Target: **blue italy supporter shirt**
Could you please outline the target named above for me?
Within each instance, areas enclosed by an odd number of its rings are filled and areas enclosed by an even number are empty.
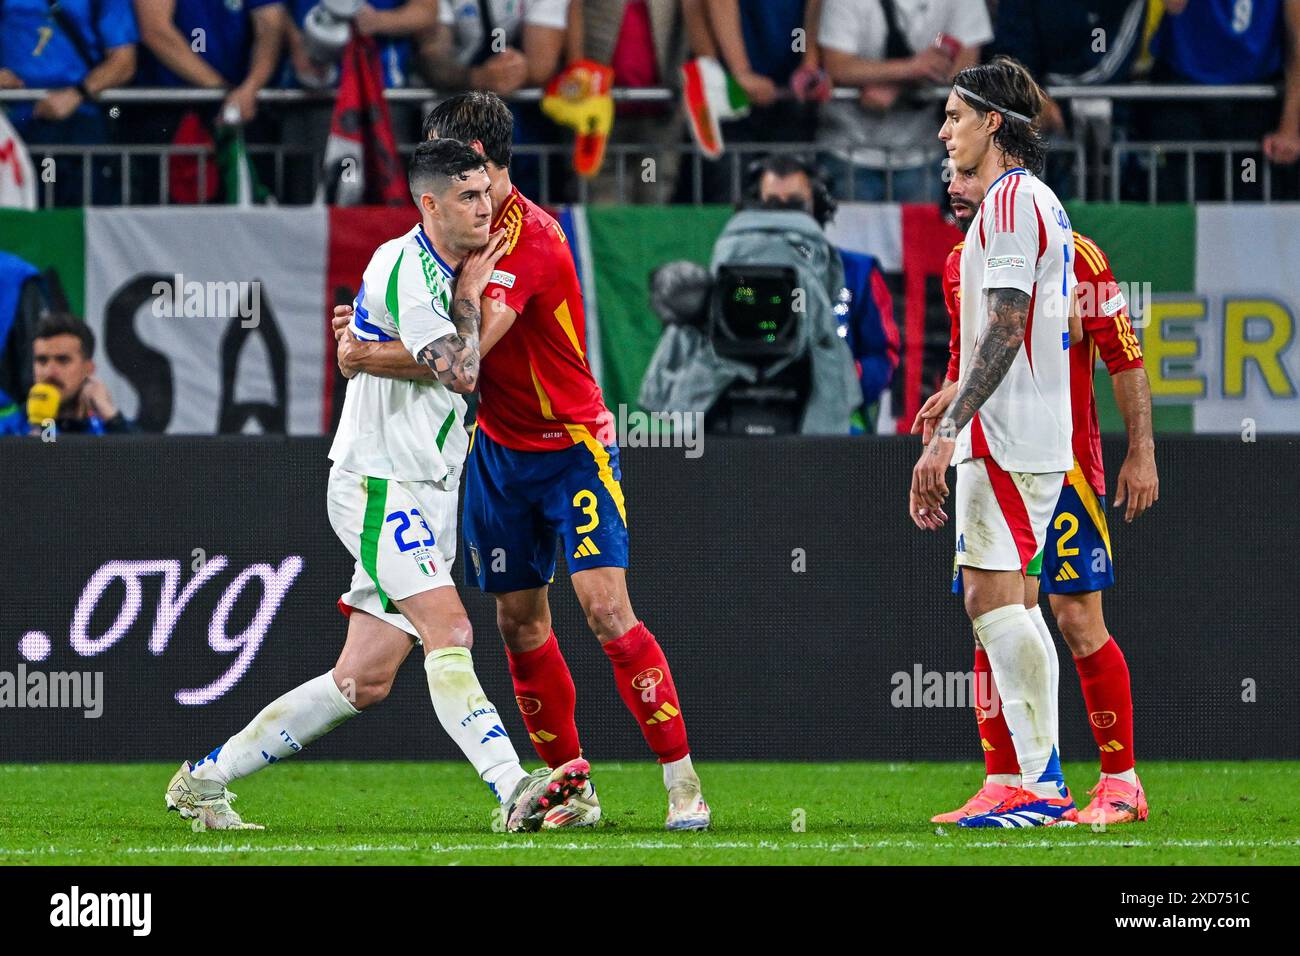
[[[247,75],[254,32],[250,14],[258,8],[280,3],[282,0],[177,0],[173,21],[182,36],[193,43],[196,30],[201,30],[206,49],[196,52],[225,78],[232,87],[241,83]],[[190,85],[158,61],[146,48],[141,47],[140,63],[135,82],[137,86],[179,87]]]
[[[1200,84],[1230,84],[1262,82],[1273,79],[1281,71],[1285,35],[1283,15],[1284,0],[1193,0],[1182,14],[1175,16],[1166,15],[1153,41],[1152,51],[1156,59],[1170,66],[1182,77]]]
[[[47,0],[0,0],[0,66],[11,70],[30,88],[64,88],[74,86],[85,78],[90,69],[78,53],[75,45],[50,14]],[[108,49],[139,42],[131,0],[61,0],[60,6],[80,29],[82,38],[98,65]],[[15,125],[21,126],[30,118],[33,103],[10,104],[9,114]],[[81,110],[94,109],[83,103]]]
[[[739,9],[744,45],[753,71],[767,77],[779,86],[788,84],[790,77],[800,64],[803,54],[792,50],[794,29],[803,27],[805,0],[740,0]]]

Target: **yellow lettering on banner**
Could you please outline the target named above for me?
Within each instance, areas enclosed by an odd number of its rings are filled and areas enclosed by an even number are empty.
[[[1147,372],[1153,397],[1203,398],[1208,393],[1204,374],[1180,374],[1165,367],[1169,361],[1193,366],[1201,351],[1197,330],[1191,327],[1167,329],[1169,325],[1204,321],[1206,317],[1206,304],[1203,300],[1153,302],[1150,307],[1151,320],[1145,331],[1142,344]]]
[[[1295,319],[1282,303],[1266,299],[1228,300],[1225,307],[1223,370],[1223,392],[1226,397],[1244,397],[1246,389],[1246,366],[1252,362],[1257,366],[1272,397],[1287,398],[1296,396],[1296,390],[1288,375],[1280,357],[1294,339]],[[1270,332],[1263,338],[1247,338],[1247,332],[1252,319],[1257,326],[1266,322]]]

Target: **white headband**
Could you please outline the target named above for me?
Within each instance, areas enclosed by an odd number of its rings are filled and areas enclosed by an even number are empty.
[[[954,85],[954,90],[969,100],[973,100],[986,106],[991,110],[1022,121],[1029,125],[1034,121],[1029,117],[1015,111],[999,106],[961,86]]]

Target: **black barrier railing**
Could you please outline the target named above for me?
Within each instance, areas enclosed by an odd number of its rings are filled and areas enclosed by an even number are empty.
[[[1093,200],[1121,199],[1197,201],[1197,180],[1190,171],[1201,156],[1219,162],[1225,188],[1207,198],[1235,201],[1246,198],[1274,201],[1274,173],[1281,168],[1264,157],[1260,143],[1203,141],[1128,141],[1115,134],[1114,105],[1142,102],[1196,103],[1276,101],[1279,88],[1271,84],[1211,85],[1134,83],[1109,85],[1051,85],[1046,89],[1056,101],[1086,106],[1086,121],[1077,122],[1070,136],[1057,136],[1050,145],[1059,182],[1070,183],[1074,198]],[[778,150],[834,152],[837,143],[728,143],[726,186],[721,193],[708,194],[703,184],[701,157],[693,142],[610,143],[609,158],[615,165],[615,186],[594,197],[586,181],[578,178],[566,195],[553,188],[549,166],[565,162],[572,151],[567,143],[519,144],[515,153],[540,160],[539,200],[543,203],[605,201],[622,203],[638,201],[624,168],[628,158],[669,157],[683,166],[689,184],[683,195],[691,202],[737,202],[741,197],[741,168],[755,156]],[[150,146],[124,142],[104,145],[31,145],[34,158],[79,159],[83,177],[82,204],[93,204],[96,198],[89,186],[93,158],[110,161],[122,180],[121,203],[132,203],[130,167],[157,163],[159,181],[166,184],[168,159],[175,155],[215,157],[215,153],[186,146]],[[324,152],[320,144],[264,143],[250,145],[250,153],[262,160],[274,195],[282,202],[313,202],[319,191]],[[228,93],[221,89],[115,88],[103,91],[97,99],[104,105],[208,105],[221,102]],[[330,105],[335,90],[263,89],[257,101],[274,109]],[[610,94],[617,102],[674,103],[681,93],[666,87],[613,89]],[[1173,196],[1157,188],[1157,167],[1166,157],[1187,165],[1186,189]],[[383,96],[392,104],[430,105],[446,94],[430,87],[386,89]],[[1261,190],[1234,188],[1232,162],[1246,154],[1260,166]],[[0,90],[0,102],[35,102],[50,92],[44,89]],[[530,87],[507,96],[511,102],[537,102],[542,90]],[[939,104],[949,93],[947,85],[917,91],[919,96]],[[842,86],[831,93],[836,101],[856,100],[860,90]],[[52,182],[43,184],[42,201],[47,208],[55,201]],[[886,172],[884,199],[895,198],[893,178]],[[854,200],[852,177],[846,177],[847,199]],[[159,188],[159,202],[170,202],[168,189]],[[206,170],[198,163],[198,178],[206,180]],[[936,168],[944,156],[936,150]]]
[[[5,591],[0,666],[13,687],[18,675],[97,674],[103,694],[79,707],[51,707],[0,696],[0,761],[181,759],[207,753],[281,692],[332,667],[346,632],[334,601],[352,578],[352,561],[324,513],[328,438],[124,438],[0,439]],[[950,592],[953,534],[919,532],[906,516],[907,489],[918,446],[910,439],[707,439],[698,458],[671,448],[624,448],[623,468],[631,537],[630,593],[637,614],[657,636],[672,664],[694,752],[701,759],[978,760],[981,753],[965,679],[972,667],[971,631],[958,600]],[[1160,503],[1132,525],[1110,519],[1118,582],[1104,596],[1107,625],[1127,656],[1135,696],[1138,759],[1300,758],[1293,705],[1300,667],[1294,648],[1300,599],[1287,549],[1300,537],[1300,510],[1287,506],[1300,465],[1300,438],[1159,437]],[[609,668],[570,590],[562,563],[551,593],[555,629],[575,677],[582,742],[593,761],[648,758],[639,732],[611,686]],[[436,724],[419,664],[409,664],[380,708],[310,747],[308,757],[430,759],[458,756]],[[476,669],[491,699],[507,706],[513,695],[490,598],[461,586],[474,628]],[[1061,730],[1066,761],[1092,761],[1096,751],[1068,654],[1061,649]],[[502,706],[503,723],[526,751],[522,721]],[[1124,440],[1105,441],[1112,467],[1122,461]]]

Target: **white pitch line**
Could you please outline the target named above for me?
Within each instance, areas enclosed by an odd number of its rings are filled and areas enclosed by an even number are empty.
[[[525,850],[596,852],[617,852],[627,850],[704,851],[708,850],[817,851],[836,852],[879,849],[958,850],[973,848],[1039,849],[1112,847],[1162,849],[1189,848],[1251,848],[1300,847],[1300,840],[1191,840],[1055,841],[1042,839],[1022,841],[957,841],[932,843],[909,840],[884,840],[865,842],[780,843],[772,841],[737,841],[697,842],[641,841],[630,843],[556,843],[548,841],[524,840],[517,842],[439,844],[268,845],[258,844],[229,844],[127,847],[116,851],[101,851],[96,849],[43,847],[24,849],[0,849],[0,856],[76,855],[98,852],[116,852],[128,855],[177,853],[198,855],[240,853],[378,853],[402,852],[440,854],[489,851],[509,852]]]

